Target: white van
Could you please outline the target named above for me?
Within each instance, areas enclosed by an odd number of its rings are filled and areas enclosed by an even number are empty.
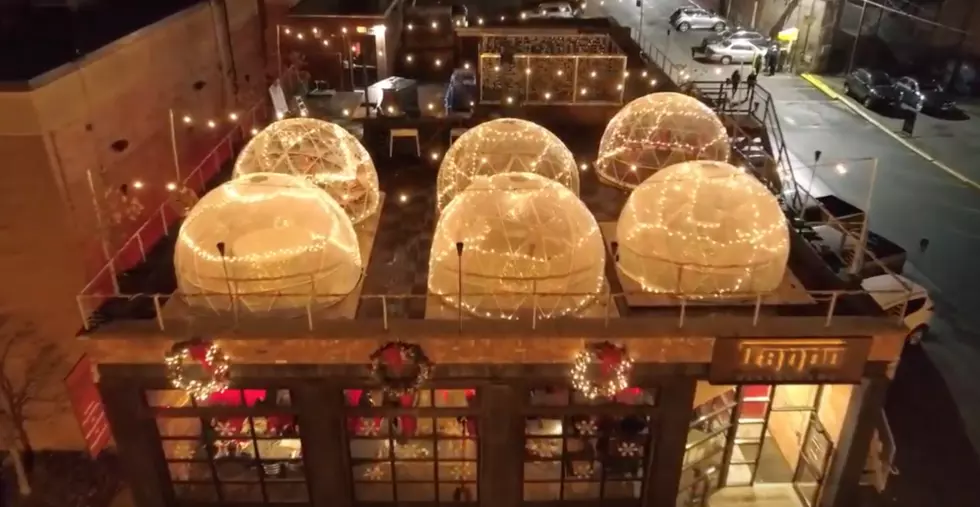
[[[929,298],[927,289],[899,275],[883,274],[862,280],[862,288],[869,292],[871,296],[881,308],[891,315],[898,317],[900,312],[904,312],[902,317],[905,324],[910,331],[907,339],[910,344],[919,344],[927,332],[934,309],[933,301]],[[903,284],[912,289],[909,294]],[[907,298],[908,304],[903,306]]]

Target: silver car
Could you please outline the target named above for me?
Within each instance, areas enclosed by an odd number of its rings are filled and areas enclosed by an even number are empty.
[[[734,40],[725,40],[720,42],[710,45],[705,48],[704,55],[707,60],[724,64],[737,63],[749,63],[753,62],[757,55],[764,55],[766,50],[755,45],[748,41]]]
[[[719,15],[707,10],[698,8],[688,8],[684,7],[676,10],[670,17],[670,25],[682,33],[692,29],[709,29],[718,32],[724,31],[728,26],[727,20]]]

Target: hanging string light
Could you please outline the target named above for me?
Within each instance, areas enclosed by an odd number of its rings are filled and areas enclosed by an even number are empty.
[[[636,99],[622,108],[608,124],[601,140],[596,165],[597,175],[605,182],[619,187],[633,189],[651,175],[663,168],[678,163],[693,160],[712,160],[727,161],[731,151],[727,132],[721,121],[711,109],[696,99],[683,94],[671,92],[658,92]]]

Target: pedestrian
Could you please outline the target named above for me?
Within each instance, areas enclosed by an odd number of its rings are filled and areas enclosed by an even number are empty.
[[[779,50],[778,45],[774,44],[769,47],[766,56],[767,60],[768,74],[769,76],[773,76],[775,74],[778,60]]]
[[[755,75],[761,74],[762,70],[763,60],[764,56],[761,51],[756,53],[755,57],[753,58],[752,67]]]
[[[753,70],[749,75],[746,80],[746,82],[748,93],[751,93],[757,83],[758,75],[757,71],[753,69]]]
[[[739,85],[741,81],[741,75],[738,69],[735,69],[730,77],[732,96],[733,100],[737,94]]]

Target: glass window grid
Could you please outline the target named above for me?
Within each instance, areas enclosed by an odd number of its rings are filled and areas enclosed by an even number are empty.
[[[706,414],[696,416],[690,425],[690,430],[700,430],[706,426],[709,430],[699,439],[686,445],[679,487],[678,504],[683,505],[682,500],[687,499],[699,482],[695,480],[694,469],[718,461],[712,472],[708,474],[709,478],[707,482],[709,490],[720,488],[721,469],[724,465],[723,461],[730,433],[734,423],[733,419],[736,406],[735,398],[729,399],[722,394],[719,406]],[[691,458],[692,454],[706,446],[711,446],[709,451],[695,459]],[[721,445],[711,445],[720,441]]]
[[[347,413],[345,419],[349,425],[353,418],[375,419],[379,429],[376,435],[359,434],[348,426],[348,451],[354,495],[353,501],[358,504],[381,503],[406,503],[453,504],[478,502],[479,440],[479,430],[473,435],[452,435],[439,433],[439,419],[464,417],[476,423],[478,417],[479,391],[472,389],[450,388],[430,388],[417,392],[412,408],[383,403],[380,390],[367,388],[353,388],[344,391],[344,399]],[[407,439],[408,442],[431,442],[431,456],[415,457],[399,457],[395,449],[399,439],[394,420],[402,416],[414,417],[416,422],[430,424],[431,434],[417,434]],[[399,478],[398,463],[425,463],[432,462],[432,479],[409,479]],[[371,458],[355,457],[350,444],[359,441],[385,442],[381,447],[387,449],[385,457]],[[468,457],[469,452],[465,452],[461,458],[457,456],[446,458],[439,453],[441,442],[465,442],[472,446],[474,457]],[[399,490],[414,486],[431,486],[432,500],[413,501],[400,499]],[[383,499],[366,499],[358,497],[359,486],[389,487],[390,495]],[[359,476],[361,465],[385,465],[386,477],[379,480],[369,479]],[[454,392],[469,392],[474,395],[467,399],[467,405],[446,403],[440,395],[443,391]],[[465,478],[442,477],[441,464],[459,465],[467,468]],[[357,390],[370,393],[374,402],[369,406],[352,403],[347,392]],[[455,490],[459,485],[473,492],[468,500],[454,500],[451,495],[443,495],[445,491]]]
[[[226,504],[252,503],[256,504],[309,503],[309,496],[302,451],[297,457],[268,459],[262,457],[259,442],[286,440],[300,440],[298,421],[290,409],[288,389],[263,389],[276,396],[276,403],[260,406],[244,404],[244,392],[252,388],[238,387],[240,405],[224,405],[200,403],[189,396],[185,398],[188,403],[181,406],[153,405],[149,392],[163,393],[180,392],[172,389],[149,389],[142,400],[151,408],[163,452],[167,476],[178,502]],[[255,480],[242,480],[226,479],[228,474],[219,468],[226,462],[216,456],[215,444],[222,441],[237,442],[245,440],[256,453],[250,461],[255,468],[251,474]],[[295,426],[294,433],[287,436],[257,434],[252,418],[275,415],[293,418]],[[247,434],[222,436],[213,431],[210,422],[217,417],[243,417],[243,428],[249,429]],[[185,419],[198,421],[196,433],[164,435],[159,426],[160,419]],[[172,478],[173,466],[184,465],[206,465],[206,478],[181,480]],[[166,455],[171,442],[185,442],[190,444],[195,453],[204,450],[204,457],[177,458]],[[271,471],[279,467],[301,472],[299,477],[276,477]],[[247,499],[229,498],[228,492],[236,488],[251,492]],[[183,498],[180,491],[197,490],[192,498]],[[293,494],[276,493],[277,491],[286,492],[291,487]],[[281,403],[284,395],[287,403]]]
[[[557,484],[559,488],[558,497],[540,501],[524,498],[524,503],[540,503],[558,501],[593,501],[597,500],[638,501],[642,495],[628,497],[608,495],[607,484],[614,483],[626,484],[640,482],[642,487],[653,450],[652,446],[658,392],[653,388],[641,388],[645,397],[639,404],[626,404],[613,399],[589,399],[576,390],[565,387],[531,388],[527,390],[525,413],[525,442],[524,463],[553,463],[559,463],[560,477],[547,479],[528,479],[525,468],[523,482],[525,486],[529,484]],[[647,427],[639,441],[640,451],[638,456],[629,458],[638,464],[639,473],[632,477],[610,475],[610,463],[623,457],[607,453],[596,452],[592,465],[595,475],[589,478],[577,478],[569,474],[567,463],[587,461],[568,458],[568,444],[570,437],[596,440],[602,436],[597,419],[604,417],[620,418],[624,415],[640,416],[645,419]],[[561,439],[561,452],[558,456],[546,457],[533,456],[527,447],[530,442]],[[528,429],[528,423],[535,419],[561,420],[562,430],[561,435],[547,435],[535,433]],[[594,484],[598,486],[598,493],[588,498],[567,498],[565,486],[570,485]],[[597,427],[593,435],[586,435],[576,432],[576,425],[586,420],[594,421]],[[613,438],[614,432],[605,433],[606,438]]]

